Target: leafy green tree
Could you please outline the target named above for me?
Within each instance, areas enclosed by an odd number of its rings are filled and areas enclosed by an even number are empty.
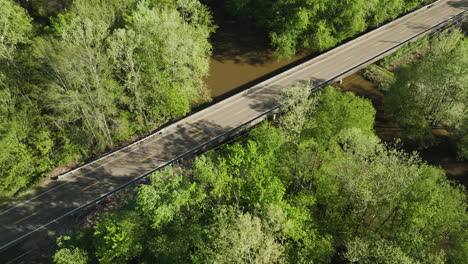
[[[58,129],[63,129],[71,124],[81,125],[81,129],[85,136],[81,140],[90,139],[84,145],[88,148],[93,145],[100,151],[113,143],[113,126],[118,126],[115,101],[118,94],[122,92],[112,79],[108,57],[103,50],[104,40],[109,35],[107,25],[101,22],[94,22],[87,18],[76,16],[62,32],[60,40],[41,41],[40,46],[41,52],[47,64],[52,82],[46,92],[45,108],[52,114],[49,115]]]
[[[169,168],[151,177],[151,185],[141,186],[136,197],[136,209],[141,215],[147,219],[151,228],[150,235],[147,240],[147,249],[146,258],[149,263],[184,263],[191,262],[190,260],[194,250],[201,244],[204,238],[203,231],[203,226],[209,219],[207,216],[210,210],[205,201],[207,195],[198,183],[190,182],[189,178],[182,172]]]
[[[282,97],[280,98],[280,102],[283,106],[284,113],[279,120],[279,126],[283,129],[285,134],[288,135],[289,140],[296,141],[299,139],[302,132],[305,128],[305,126],[312,112],[316,106],[320,95],[316,94],[312,97],[310,92],[311,88],[311,83],[306,83],[304,84],[297,84],[283,91]]]
[[[157,229],[163,225],[169,223],[176,217],[180,215],[182,211],[187,210],[193,206],[202,207],[205,195],[196,183],[190,183],[184,175],[175,173],[171,167],[161,172],[154,174],[152,177],[152,185],[142,185],[138,191],[137,200],[137,208],[146,216],[151,220],[151,224],[153,228]]]
[[[335,88],[331,87],[327,87],[322,90],[319,102],[316,108],[311,115],[307,126],[307,130],[303,133],[308,133],[308,137],[312,137],[324,145],[328,142],[333,139],[343,130],[351,128],[358,128],[365,134],[369,135],[373,134],[373,129],[376,111],[373,107],[371,102],[367,99],[360,98],[352,93],[342,93]]]
[[[446,127],[450,130],[456,129],[467,116],[466,102],[468,101],[468,72],[467,68],[468,60],[467,51],[468,47],[467,40],[459,31],[455,30],[440,35],[436,38],[431,46],[431,52],[425,57],[411,64],[399,69],[396,74],[396,81],[384,98],[385,111],[404,129],[405,135],[408,139],[423,142],[432,140],[432,128],[439,127]]]
[[[419,262],[406,255],[398,246],[388,241],[384,240],[373,241],[369,241],[369,238],[363,239],[357,237],[347,243],[346,247],[347,251],[344,255],[345,259],[352,263],[372,264],[376,263],[387,264],[415,264]]]
[[[87,253],[81,249],[77,248],[62,248],[57,251],[54,255],[52,259],[55,264],[85,264],[89,263]]]
[[[274,234],[268,231],[268,227],[264,224],[260,218],[253,216],[248,213],[245,214],[232,212],[223,212],[219,216],[213,232],[215,237],[203,254],[204,259],[204,263],[282,263],[284,249],[281,244],[276,242]]]
[[[343,1],[339,2],[332,0],[317,0],[311,1],[293,0],[287,1],[273,0],[225,0],[225,10],[237,16],[251,19],[269,33],[272,45],[276,50],[279,56],[292,56],[299,50],[304,48],[322,51],[332,47],[346,39],[354,36],[370,27],[375,27],[388,20],[393,19],[403,13],[415,8],[423,3],[430,2],[426,0],[372,0],[368,1],[360,0]]]
[[[134,88],[135,98],[139,100],[144,108],[147,116],[154,122],[186,114],[190,109],[190,104],[197,99],[206,99],[208,95],[202,79],[208,72],[209,67],[208,60],[211,50],[208,38],[213,29],[211,25],[209,11],[200,4],[190,4],[190,1],[177,1],[177,6],[181,11],[175,9],[152,8],[145,3],[139,4],[136,10],[127,20],[127,32],[119,34],[128,34],[120,39],[131,39],[133,50],[122,54],[122,50],[116,54],[123,56],[136,56],[135,64],[126,69],[124,65],[118,67],[130,75],[130,83]],[[136,101],[131,107],[139,107]],[[142,88],[137,88],[140,84]]]
[[[96,250],[95,253],[98,258],[100,263],[126,263],[141,254],[144,249],[146,232],[148,226],[144,219],[135,211],[125,210],[121,210],[115,213],[104,213],[99,219],[94,228],[95,232],[93,238]]]
[[[39,95],[34,85],[36,71],[35,66],[30,57],[34,51],[30,46],[33,35],[33,28],[31,19],[24,9],[9,0],[0,2],[2,13],[0,20],[0,145],[0,195],[8,197],[14,195],[17,191],[30,185],[37,180],[50,169],[53,163],[51,159],[53,142],[49,131],[45,126],[38,110],[37,103],[34,99]]]
[[[33,30],[32,23],[31,25],[32,20],[24,9],[19,6],[11,0],[4,0],[0,2],[0,10],[2,10],[2,15],[0,18],[0,59],[5,59],[11,64],[14,56],[14,52],[17,46],[21,44],[28,43]]]
[[[40,176],[49,171],[53,163],[51,159],[51,155],[53,143],[51,139],[48,131],[37,131],[39,127],[34,125],[37,118],[29,109],[15,114],[9,113],[5,116],[8,120],[0,123],[0,147],[2,150],[0,153],[0,192],[2,196],[12,196],[19,190],[28,186],[35,181],[39,180]]]
[[[417,156],[405,154],[400,151],[389,149],[378,143],[378,139],[364,135],[356,129],[343,132],[334,149],[325,155],[315,183],[318,207],[317,214],[323,215],[322,222],[338,241],[360,237],[364,239],[372,239],[376,236],[391,241],[388,250],[399,248],[404,256],[409,256],[416,261],[427,263],[439,258],[444,259],[444,254],[438,245],[442,241],[450,241],[450,237],[461,231],[467,222],[466,205],[466,196],[461,188],[451,186],[440,169],[429,166],[421,162]],[[372,251],[363,254],[373,255]]]
[[[281,201],[285,192],[285,187],[280,176],[275,176],[276,172],[271,168],[275,168],[276,159],[272,150],[261,146],[258,142],[252,141],[248,141],[246,145],[236,144],[228,147],[226,156],[219,156],[215,165],[211,162],[203,163],[204,159],[197,161],[196,168],[202,171],[199,175],[199,179],[205,184],[215,186],[211,193],[220,200],[218,201],[224,203],[232,203],[250,208],[257,203],[262,204],[277,203]]]

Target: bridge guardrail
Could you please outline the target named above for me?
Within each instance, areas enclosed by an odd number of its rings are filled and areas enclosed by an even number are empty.
[[[92,201],[61,216],[10,242],[0,247],[0,251],[5,249],[35,232],[53,223],[55,223],[68,216],[77,214],[77,213],[95,205],[101,201],[111,196],[149,176],[155,172],[164,168],[182,159],[197,153],[206,148],[211,144],[215,143],[219,143],[247,127],[252,125],[252,123],[261,122],[271,114],[277,112],[282,106],[278,105],[246,121],[240,125],[229,130],[181,154],[160,166],[136,178],[97,198]],[[384,56],[391,53],[404,45],[438,29],[449,22],[462,17],[466,14],[467,10],[464,10],[458,14],[435,25],[429,28],[424,31],[413,36],[395,46],[390,48],[355,66],[335,76],[312,87],[310,91],[314,92],[352,73],[380,59]],[[127,148],[155,135],[159,132],[156,132],[133,144],[124,148]],[[115,151],[104,156],[100,159],[104,158],[114,153]],[[80,167],[67,173],[67,174],[79,169]]]

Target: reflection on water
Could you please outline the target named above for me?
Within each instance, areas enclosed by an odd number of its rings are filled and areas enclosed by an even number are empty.
[[[247,23],[241,23],[234,20],[227,19],[223,16],[220,20],[215,17],[218,28],[216,33],[212,37],[211,41],[213,45],[213,55],[211,59],[209,76],[205,80],[208,88],[210,89],[212,97],[216,97],[224,94],[293,62],[305,56],[300,55],[288,59],[278,60],[275,54],[268,46],[269,41],[266,34],[251,26]]]

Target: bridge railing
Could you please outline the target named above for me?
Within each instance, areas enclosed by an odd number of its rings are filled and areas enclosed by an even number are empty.
[[[238,133],[253,125],[265,120],[269,116],[278,112],[282,105],[278,105],[244,122],[240,125],[229,130],[205,142],[198,145],[190,150],[185,152],[166,162],[162,165],[140,176],[95,199],[92,201],[63,215],[14,240],[5,245],[1,246],[0,250],[5,249],[35,232],[70,215],[74,215],[97,204],[107,198],[123,190],[124,189],[137,183],[151,175],[155,172],[163,169],[177,162],[182,159],[185,159],[201,152],[216,144],[222,143]],[[436,30],[453,21],[463,18],[466,14],[467,9],[457,15],[441,22],[410,38],[402,42],[397,45],[386,50],[359,64],[354,66],[347,70],[342,72],[331,78],[311,87],[311,91],[314,92],[365,67],[366,66],[375,62],[398,49],[402,46]],[[104,158],[114,153],[113,151],[100,159]],[[153,133],[144,139],[148,138],[154,135]],[[70,171],[72,172],[80,168]],[[139,142],[135,142],[133,145]]]
[[[245,129],[264,120],[269,116],[277,112],[282,106],[278,105],[254,117],[231,129],[197,146],[165,163],[159,167],[152,170],[142,175],[106,194],[80,208],[75,209],[71,214],[75,213],[80,210],[89,207],[103,199],[104,199],[127,187],[136,183],[157,171],[163,169],[180,160],[197,154],[205,150],[214,144],[219,144]],[[464,17],[466,10],[455,16],[443,21],[404,41],[395,46],[390,48],[355,66],[329,79],[311,87],[311,91],[315,92],[322,88],[363,68],[379,60],[385,56],[397,50],[404,45],[432,32],[433,32],[450,22]]]

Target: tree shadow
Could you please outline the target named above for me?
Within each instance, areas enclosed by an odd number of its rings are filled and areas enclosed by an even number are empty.
[[[238,18],[232,18],[224,12],[219,10],[214,13],[215,24],[219,27],[211,37],[210,41],[213,46],[213,54],[212,58],[221,62],[228,60],[232,61],[237,64],[262,65],[275,59],[276,59],[276,56],[269,46],[268,34],[266,31],[254,26],[252,22],[248,22],[242,21]]]
[[[211,118],[206,118],[202,120],[191,123],[178,129],[177,132],[172,134],[159,143],[162,147],[162,158],[168,161],[174,158],[183,156],[186,158],[202,152],[209,148],[211,144],[218,143],[225,139],[230,135],[222,136],[222,135],[234,128],[228,125],[219,125],[224,119],[229,118],[224,114],[220,113],[212,116]],[[214,142],[203,147],[198,150],[192,151],[195,147],[199,147],[204,143],[214,140]]]
[[[413,29],[417,31],[417,32],[424,31],[428,29],[428,26],[423,24],[424,23],[419,22],[419,23],[408,22],[404,24],[410,29]]]
[[[306,79],[298,79],[294,80],[292,85],[285,87],[281,85],[269,85],[267,84],[254,88],[244,95],[252,102],[248,103],[250,108],[255,110],[259,113],[264,113],[269,110],[279,105],[282,92],[293,86],[297,84],[303,85],[308,87],[312,90],[327,81],[324,79],[318,79],[310,77]]]
[[[449,3],[447,4],[453,7],[463,9],[467,9],[468,7],[468,1],[464,0],[465,1],[450,1],[446,2]]]

